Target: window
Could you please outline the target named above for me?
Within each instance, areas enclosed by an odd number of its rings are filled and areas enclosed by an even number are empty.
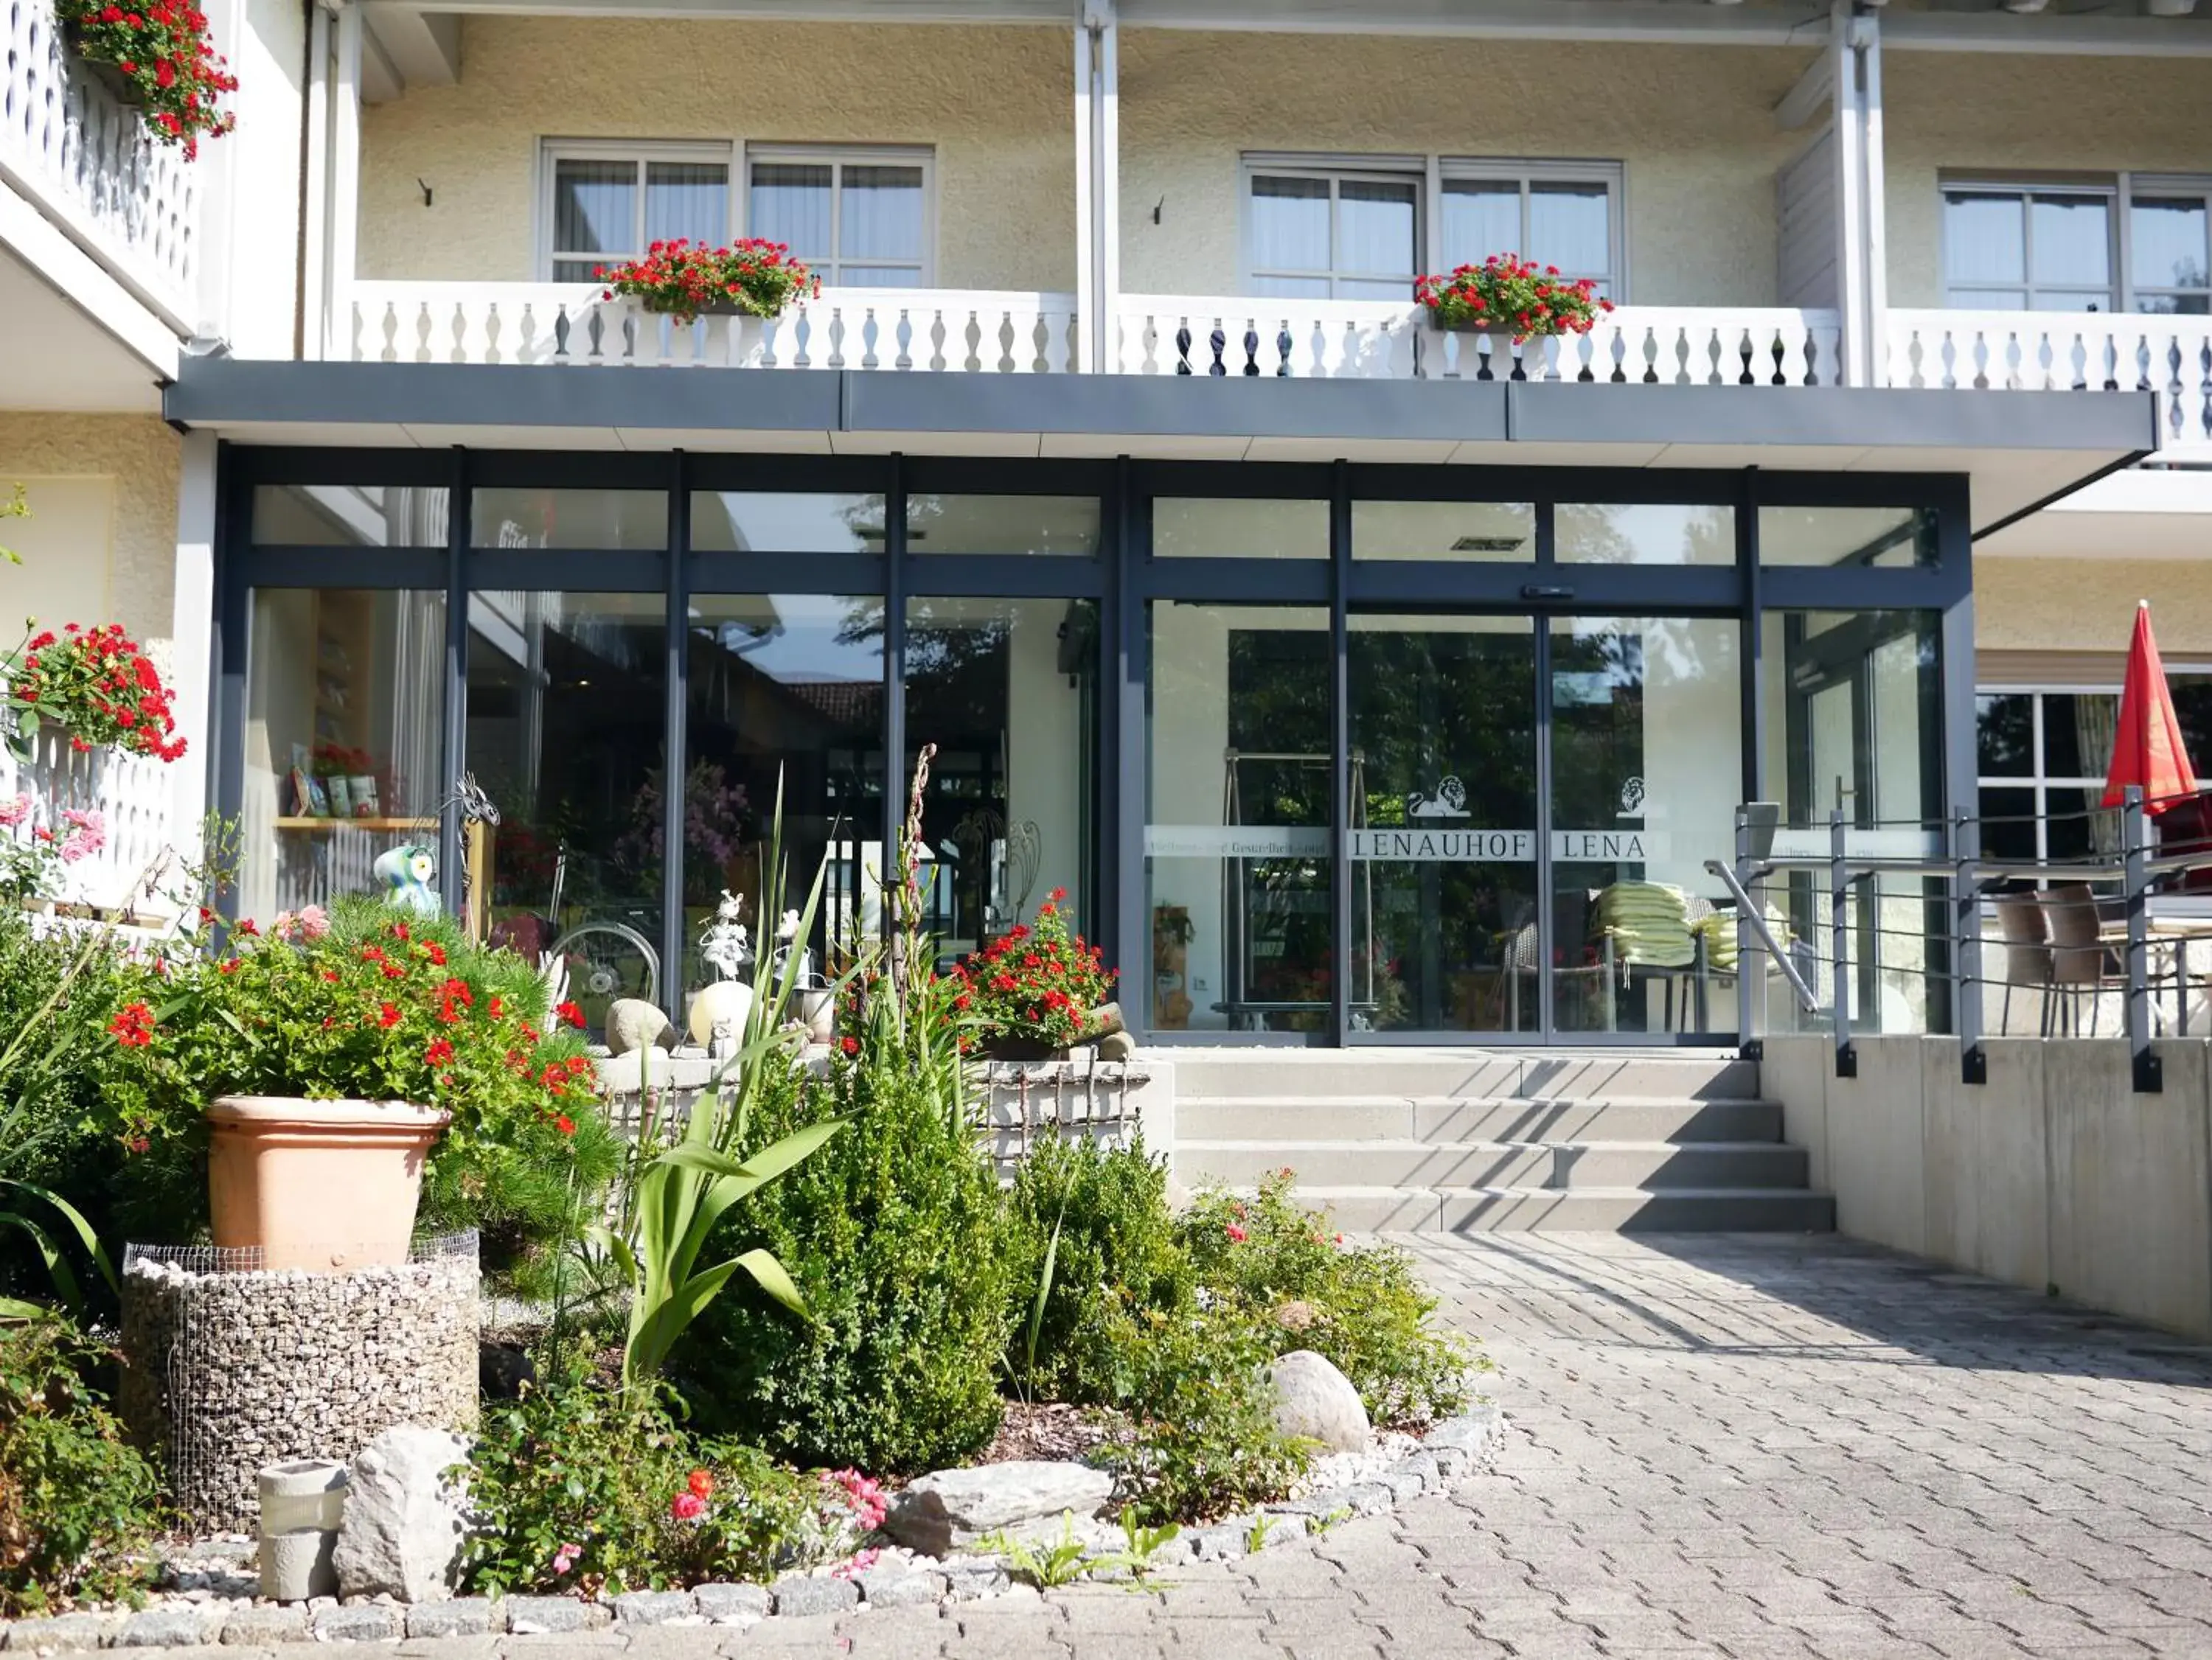
[[[829,287],[926,287],[933,282],[931,187],[932,159],[927,150],[863,150],[794,147],[748,149],[747,234],[783,243]]]
[[[1619,298],[1619,167],[1608,165],[1447,162],[1441,167],[1440,264],[1447,270],[1462,264],[1478,264],[1492,254],[1516,253],[1543,264],[1557,265],[1565,277],[1593,281],[1601,296]]]
[[[1620,298],[1620,168],[1614,164],[1389,158],[1338,164],[1298,158],[1247,158],[1245,245],[1249,287],[1256,295],[1404,300],[1434,249],[1442,270],[1511,251],[1559,268],[1568,278],[1590,278],[1603,295]]]
[[[2100,807],[2118,730],[2119,685],[2085,683],[2062,687],[1984,688],[1977,695],[1978,810],[1983,815],[1982,851],[1988,858],[2064,860],[2112,857],[2119,847],[2119,812]],[[2168,677],[2187,750],[2192,757],[2212,754],[2212,672],[2169,666]],[[2179,815],[2159,825],[2166,832],[2179,827]]]
[[[1256,294],[1271,296],[1393,300],[1407,300],[1418,273],[1422,180],[1419,175],[1308,169],[1292,171],[1268,166],[1249,172],[1248,246],[1251,285]]]
[[[720,245],[728,239],[730,219],[730,148],[723,145],[635,144],[623,146],[549,144],[543,220],[546,231],[544,264],[556,282],[592,282],[599,266],[639,257],[653,241],[684,238]]]
[[[2013,185],[1962,182],[1944,189],[1945,275],[1949,305],[1987,309],[2204,314],[2212,309],[2212,182],[2120,173],[2111,182]]]

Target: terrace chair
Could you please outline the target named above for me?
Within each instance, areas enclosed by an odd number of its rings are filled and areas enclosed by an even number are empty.
[[[2052,1009],[2051,996],[2053,957],[2049,927],[2042,905],[2033,892],[2001,894],[1993,903],[2005,954],[2005,991],[1999,1032],[2009,1033],[2009,1005],[2015,987],[2034,988],[2039,1000],[2039,1030],[2043,1035],[2049,1035]]]
[[[2101,920],[2093,889],[2086,882],[2057,885],[2044,892],[2039,903],[2046,927],[2050,964],[2048,984],[2067,995],[2059,1012],[2063,1035],[2080,1035],[2080,1005],[2084,990],[2088,994],[2090,1036],[2097,1031],[2099,992],[2108,984],[2124,984],[2119,968],[2101,938]],[[2044,1036],[2051,1035],[2052,1019],[2047,1011],[2044,1023]]]

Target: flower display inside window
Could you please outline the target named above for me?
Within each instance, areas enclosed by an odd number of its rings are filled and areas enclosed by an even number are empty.
[[[199,138],[218,136],[234,130],[235,114],[222,107],[221,100],[239,89],[238,79],[212,45],[206,14],[191,5],[167,0],[135,9],[97,0],[57,0],[57,15],[77,53],[89,63],[109,67],[123,84],[125,96],[141,104],[148,130],[161,142],[182,146],[187,159],[196,159]]]

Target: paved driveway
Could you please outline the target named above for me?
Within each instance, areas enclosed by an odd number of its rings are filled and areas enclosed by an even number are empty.
[[[1318,1657],[1521,1657],[1727,1655],[1746,1660],[1923,1657],[2212,1655],[2212,1351],[1835,1239],[1520,1236],[1463,1241],[1408,1236],[1460,1321],[1483,1338],[1500,1368],[1492,1392],[1513,1422],[1495,1470],[1459,1490],[1227,1566],[1194,1566],[1156,1592],[1104,1587],[812,1621],[774,1620],[744,1633],[705,1628],[600,1633],[572,1645],[660,1660],[754,1654],[1307,1660]],[[404,1647],[453,1660],[490,1653],[495,1639]],[[505,1639],[503,1654],[550,1657],[562,1639]]]

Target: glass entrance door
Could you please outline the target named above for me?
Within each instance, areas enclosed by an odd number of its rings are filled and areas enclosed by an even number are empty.
[[[1732,619],[1353,615],[1347,636],[1350,929],[1345,948],[1353,1037],[1493,1034],[1530,1041],[1663,1041],[1734,1030],[1736,930],[1703,863],[1731,852],[1734,806],[1743,796],[1740,626]]]

